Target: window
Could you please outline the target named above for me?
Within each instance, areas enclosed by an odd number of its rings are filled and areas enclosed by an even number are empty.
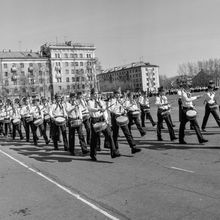
[[[82,85],[82,89],[85,89],[85,85],[83,83]]]
[[[68,54],[66,53],[64,53],[64,58],[68,58]]]
[[[78,66],[78,62],[75,62],[75,66]]]
[[[69,74],[69,70],[67,68],[66,70],[66,74]]]
[[[42,67],[42,63],[38,63],[38,66],[39,68]]]
[[[79,82],[79,77],[76,77],[76,82]]]
[[[67,77],[66,80],[66,82],[69,82],[69,77]]]
[[[81,77],[81,81],[84,81],[86,79],[83,77]]]
[[[5,77],[8,77],[8,72],[5,72]]]
[[[71,66],[73,67],[74,66],[74,62],[71,62]]]
[[[74,58],[74,54],[72,52],[70,55],[70,58]]]
[[[68,62],[65,62],[65,66],[68,67]]]
[[[67,90],[70,90],[70,85],[67,85]]]
[[[74,90],[75,89],[75,85],[72,85],[72,89]]]
[[[74,54],[74,58],[77,58],[79,56],[76,54]]]
[[[83,58],[83,54],[80,54],[80,58]]]
[[[62,86],[57,87],[60,89],[58,90],[62,90]]]
[[[84,69],[80,69],[80,71],[83,75],[84,72]]]
[[[23,68],[24,68],[24,63],[20,63],[20,67]]]
[[[75,77],[72,77],[72,82],[75,82]]]
[[[33,63],[29,63],[29,67],[33,67]]]
[[[80,66],[83,66],[83,62],[80,62]]]
[[[79,70],[77,68],[76,73],[77,74],[79,74]]]
[[[75,70],[73,68],[71,71],[71,74],[74,74],[75,72]]]

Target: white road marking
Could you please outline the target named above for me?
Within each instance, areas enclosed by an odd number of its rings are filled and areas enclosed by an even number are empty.
[[[172,169],[183,171],[192,173],[196,173],[193,171],[184,169],[176,167],[169,167]]]
[[[22,162],[17,159],[13,157],[7,153],[1,150],[0,151],[0,152],[8,157],[14,161],[18,163],[22,166],[42,177],[55,185],[61,189],[74,197],[82,202],[86,204],[97,211],[101,213],[107,217],[112,220],[118,220],[120,219],[110,214],[104,210],[100,208],[94,204],[85,199],[79,194],[77,194],[73,192],[69,189],[53,180],[42,173],[37,171],[32,168],[31,168]]]

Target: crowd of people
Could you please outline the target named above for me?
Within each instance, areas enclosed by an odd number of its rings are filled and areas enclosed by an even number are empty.
[[[135,124],[142,137],[146,135],[145,126],[145,119],[149,119],[153,127],[156,126],[158,145],[162,139],[163,120],[166,123],[171,141],[179,139],[179,144],[187,144],[184,139],[186,122],[190,121],[191,129],[195,130],[199,143],[204,143],[208,141],[203,136],[201,131],[205,132],[207,121],[211,112],[220,128],[220,120],[218,112],[218,106],[215,99],[214,85],[210,83],[208,91],[201,96],[191,96],[190,89],[187,84],[182,84],[178,90],[179,116],[180,121],[179,134],[178,138],[175,133],[173,124],[170,112],[172,103],[168,101],[165,90],[161,86],[158,90],[158,94],[155,101],[157,108],[157,122],[152,118],[148,93],[144,92],[136,98],[132,92],[121,94],[120,89],[114,91],[114,96],[107,101],[103,100],[97,90],[93,88],[90,93],[90,97],[85,97],[81,92],[75,93],[70,93],[69,100],[64,100],[62,96],[57,93],[54,100],[50,103],[45,97],[32,99],[25,97],[21,100],[17,98],[13,102],[8,98],[4,104],[0,99],[0,134],[15,139],[18,132],[21,141],[24,139],[24,132],[25,134],[26,142],[30,142],[32,136],[34,145],[38,145],[39,136],[43,137],[46,145],[52,140],[54,150],[59,150],[61,135],[63,140],[64,150],[70,152],[70,154],[75,155],[75,143],[76,131],[78,134],[79,142],[83,155],[89,154],[92,161],[97,161],[97,153],[100,149],[100,136],[102,132],[105,138],[105,146],[110,149],[110,156],[113,158],[120,157],[118,138],[119,134],[119,129],[121,128],[132,154],[138,153],[142,150],[136,147],[136,143],[133,137],[131,127]],[[205,113],[201,128],[199,126],[196,118],[197,114],[193,101],[200,98],[204,96],[205,108]],[[84,135],[83,126],[85,127],[86,135]]]

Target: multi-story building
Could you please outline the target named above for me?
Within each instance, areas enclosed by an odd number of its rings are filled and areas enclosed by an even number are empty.
[[[0,52],[0,96],[5,97],[32,96],[36,95],[40,96],[52,97],[55,93],[59,92],[62,94],[67,94],[71,91],[80,91],[85,92],[89,91],[92,87],[97,86],[96,74],[99,70],[99,64],[98,60],[95,56],[95,47],[91,44],[83,44],[68,42],[63,43],[51,43],[41,46],[40,53],[32,52],[16,52],[6,51]]]
[[[159,66],[155,65],[151,65],[150,63],[140,62],[135,62],[137,63],[132,63],[128,65],[117,67],[103,71],[101,74],[97,75],[97,77],[99,84],[100,89],[102,92],[111,91],[120,87],[122,91],[128,90],[135,91],[141,91],[156,92],[159,86]]]
[[[41,51],[42,55],[48,57],[50,61],[52,81],[53,89],[54,93],[59,92],[64,93],[62,94],[68,93],[73,90],[78,91],[87,92],[90,88],[94,87],[94,82],[96,82],[96,63],[97,59],[95,57],[95,49],[94,45],[90,44],[84,44],[74,43],[70,42],[60,43],[51,43],[41,46]]]
[[[51,80],[50,71],[49,61],[47,58],[43,57],[38,53],[30,52],[15,52],[7,51],[9,52],[2,51],[4,52],[0,52],[0,97],[20,97],[29,95],[32,96],[37,94],[42,96],[46,96],[52,92]]]

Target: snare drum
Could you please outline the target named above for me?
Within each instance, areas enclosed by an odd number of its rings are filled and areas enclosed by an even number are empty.
[[[140,113],[140,111],[138,110],[134,110],[136,111],[131,111],[131,113],[132,117],[139,117]]]
[[[66,119],[65,118],[60,116],[60,117],[55,118],[54,120],[56,125],[58,126],[62,126],[66,124]]]
[[[141,107],[142,111],[147,112],[151,111],[150,110],[150,107],[146,105],[142,105]]]
[[[47,122],[50,121],[50,115],[49,114],[45,114],[44,116],[44,120]]]
[[[25,117],[26,122],[28,122],[28,123],[32,121],[33,121],[33,117],[31,116],[27,116],[29,117]]]
[[[18,118],[16,118],[12,120],[12,122],[15,126],[16,125],[20,124],[20,119]]]
[[[123,126],[129,125],[128,124],[129,122],[128,117],[124,116],[120,116],[116,118],[117,125],[122,127]]]
[[[208,105],[211,111],[212,110],[217,110],[218,109],[218,105],[214,103],[215,104],[208,104]]]
[[[36,127],[37,127],[43,124],[43,120],[44,119],[41,118],[37,119],[33,122]]]
[[[78,127],[82,124],[82,120],[80,119],[70,119],[69,124],[70,122],[70,127],[74,127],[72,128]]]
[[[11,122],[10,119],[11,118],[4,118],[4,123],[8,124],[9,123]]]
[[[105,122],[99,122],[94,124],[93,123],[93,127],[96,133],[100,132],[106,129],[107,127],[107,123]]]
[[[194,110],[188,110],[186,113],[187,119],[190,120],[194,120],[196,118],[197,112]]]

